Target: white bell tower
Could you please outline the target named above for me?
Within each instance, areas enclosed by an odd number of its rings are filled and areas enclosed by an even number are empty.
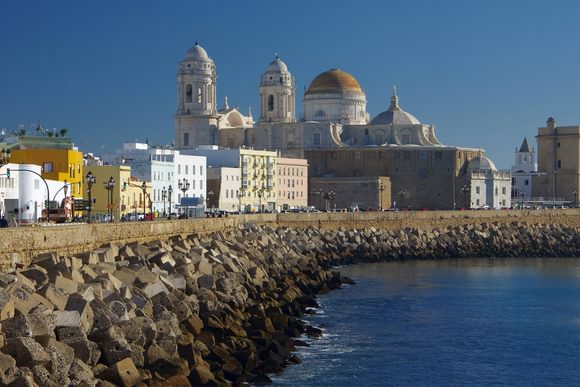
[[[262,75],[259,88],[260,92],[260,123],[292,123],[296,122],[295,115],[295,83],[294,78],[288,70],[287,66],[276,54],[275,60],[268,65],[266,72]]]
[[[216,68],[214,63],[205,50],[197,43],[187,52],[186,57],[178,64],[177,81],[177,108],[175,116],[175,140],[174,144],[177,149],[185,149],[200,145],[209,145],[218,143],[217,135]]]

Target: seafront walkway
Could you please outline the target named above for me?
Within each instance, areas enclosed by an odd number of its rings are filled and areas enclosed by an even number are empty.
[[[580,226],[580,209],[472,211],[412,211],[390,212],[326,213],[253,214],[214,218],[109,223],[49,225],[0,229],[0,270],[10,268],[15,264],[28,264],[35,255],[50,252],[61,254],[72,254],[95,249],[107,243],[124,244],[134,242],[142,243],[153,240],[194,233],[202,234],[233,229],[241,225],[249,223],[263,225],[299,228],[313,227],[326,230],[332,230],[341,227],[348,229],[362,229],[371,227],[384,230],[394,230],[410,227],[428,231],[434,228],[454,227],[469,224],[501,222],[501,223],[520,222],[532,224],[555,224],[573,226]]]

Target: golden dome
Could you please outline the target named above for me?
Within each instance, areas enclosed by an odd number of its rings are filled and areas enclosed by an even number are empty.
[[[338,69],[332,69],[318,75],[311,83],[305,94],[340,94],[346,92],[353,92],[364,93],[358,81],[350,74]]]

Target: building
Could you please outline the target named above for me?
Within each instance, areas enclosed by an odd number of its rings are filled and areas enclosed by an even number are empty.
[[[277,195],[276,184],[278,176],[277,160],[278,152],[244,148],[232,149],[220,149],[216,146],[206,146],[198,149],[181,151],[182,153],[206,157],[208,168],[220,168],[224,167],[235,168],[240,168],[240,180],[239,189],[236,195],[239,201],[238,205],[242,212],[270,212],[277,209]],[[220,187],[219,197],[223,194]],[[217,192],[213,191],[213,196],[217,195]],[[219,186],[225,188],[225,184]]]
[[[512,178],[512,198],[521,205],[523,206],[525,201],[530,199],[532,196],[532,184],[533,176],[537,175],[537,167],[535,149],[529,146],[527,138],[524,139],[520,147],[515,149],[515,161],[511,168]]]
[[[549,117],[546,127],[540,127],[536,137],[538,149],[538,169],[539,175],[533,178],[533,197],[544,197],[544,203],[548,205],[563,205],[570,204],[577,205],[580,188],[580,126],[557,126],[555,118]]]
[[[127,165],[131,167],[132,177],[140,181],[146,181],[151,183],[152,190],[151,194],[152,207],[154,212],[163,216],[172,213],[188,214],[188,216],[201,216],[205,204],[206,192],[206,161],[204,157],[184,154],[176,150],[165,148],[152,148],[146,143],[124,143],[122,149],[117,150],[115,154],[105,155],[104,160],[106,164],[119,165]]]
[[[304,159],[280,157],[278,159],[277,209],[281,211],[293,209],[302,209],[308,207],[308,162]]]
[[[385,110],[372,118],[366,110],[367,101],[365,92],[354,76],[340,69],[331,69],[316,75],[303,95],[303,115],[296,121],[295,96],[295,81],[286,64],[277,55],[259,78],[260,113],[258,122],[254,122],[250,114],[246,117],[238,111],[217,110],[215,99],[217,74],[215,65],[205,50],[196,43],[179,65],[177,76],[178,90],[177,113],[175,117],[175,146],[181,150],[192,149],[209,144],[229,148],[265,149],[279,152],[282,157],[306,158],[310,167],[309,178],[348,178],[371,177],[376,181],[381,177],[389,177],[390,198],[402,197],[411,208],[454,209],[462,196],[461,187],[469,183],[468,162],[484,154],[483,149],[449,146],[438,141],[433,125],[425,124],[401,107],[396,87]],[[352,202],[369,202],[368,198],[352,198]],[[190,98],[190,89],[198,99]],[[501,174],[491,174],[493,179]],[[397,205],[394,199],[390,206]]]
[[[390,178],[383,176],[365,176],[363,177],[343,177],[339,178],[331,177],[312,178],[310,182],[310,187],[311,205],[320,210],[328,210],[347,209],[351,211],[374,209],[380,210],[391,207],[391,201],[393,204],[393,208],[408,208],[408,204],[405,200],[405,191],[399,191],[399,203],[391,195]]]
[[[77,151],[69,138],[40,137],[34,136],[19,136],[12,145],[12,152],[10,161],[17,164],[33,164],[41,166],[41,174],[44,179],[69,183],[69,195],[76,198],[82,198],[83,182],[83,157],[82,152]]]
[[[208,178],[207,183],[207,199],[206,208],[225,210],[231,212],[237,212],[240,208],[240,199],[239,194],[241,186],[241,171],[239,167],[209,167],[207,171]]]
[[[117,165],[113,166],[109,165],[94,165],[88,167],[87,176],[89,173],[95,178],[90,188],[90,200],[92,201],[91,210],[91,221],[111,221],[110,215],[112,214],[112,219],[116,221],[129,214],[137,212],[143,213],[143,196],[142,183],[131,181],[131,170],[130,166],[124,165]],[[85,182],[84,200],[89,200],[89,188],[87,182]],[[146,195],[149,195],[151,191],[149,186]],[[150,206],[146,205],[148,211]]]
[[[468,182],[461,187],[463,200],[461,207],[468,209],[479,209],[483,208],[494,209],[511,208],[511,175],[509,171],[499,171],[490,159],[482,155],[472,158],[468,163],[467,170]]]
[[[41,177],[41,166],[34,164],[20,164],[11,163],[0,166],[0,217],[6,218],[11,225],[36,223],[43,218],[43,209],[45,209],[47,200],[55,204],[50,208],[65,206],[65,198],[68,194],[64,184],[58,181],[50,180]],[[68,190],[69,185],[66,186]]]

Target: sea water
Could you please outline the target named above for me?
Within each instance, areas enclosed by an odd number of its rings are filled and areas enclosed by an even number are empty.
[[[355,284],[319,297],[320,307],[315,315],[305,319],[311,324],[322,328],[324,333],[321,339],[306,339],[312,346],[302,348],[296,353],[303,363],[287,367],[282,374],[272,376],[273,384],[282,386],[437,385],[580,385],[580,260],[571,258],[547,259],[519,259],[491,260],[483,259],[394,262],[355,265],[339,268],[342,274],[354,278]]]

